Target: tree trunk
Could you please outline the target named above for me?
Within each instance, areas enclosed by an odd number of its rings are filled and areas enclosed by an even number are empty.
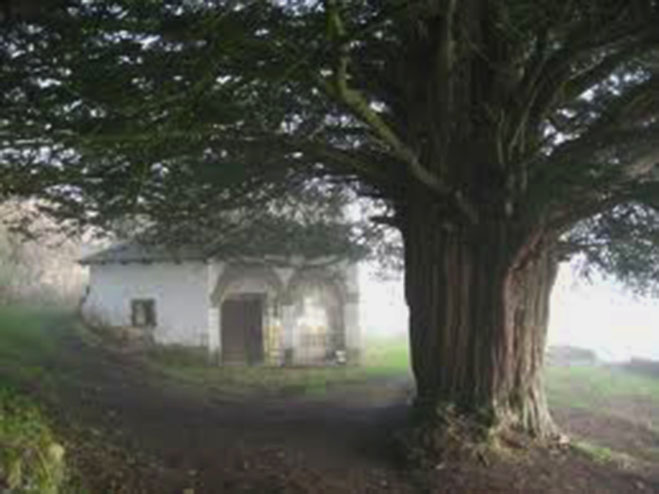
[[[493,427],[515,427],[538,437],[555,435],[556,430],[548,411],[542,380],[543,357],[548,319],[549,299],[558,263],[541,236],[521,235],[519,227],[512,222],[495,221],[470,227],[443,226],[432,220],[433,208],[423,207],[402,216],[406,266],[406,297],[410,312],[410,334],[412,365],[417,386],[416,409],[424,413],[433,413],[446,404]]]

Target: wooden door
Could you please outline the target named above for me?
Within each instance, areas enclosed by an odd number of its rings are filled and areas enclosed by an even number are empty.
[[[262,326],[263,316],[263,298],[259,296],[248,296],[227,300],[222,304],[221,327],[222,361],[228,364],[254,364],[263,362],[263,330]]]

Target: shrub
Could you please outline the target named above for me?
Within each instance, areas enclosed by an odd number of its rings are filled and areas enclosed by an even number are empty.
[[[64,449],[55,439],[45,418],[35,405],[25,398],[4,387],[0,387],[0,491],[15,494],[58,494],[64,481]]]

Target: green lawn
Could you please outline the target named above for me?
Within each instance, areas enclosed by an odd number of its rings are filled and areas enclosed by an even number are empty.
[[[158,374],[167,376],[186,383],[222,388],[242,395],[252,392],[317,394],[338,386],[373,379],[395,377],[410,378],[408,344],[403,339],[368,339],[360,366],[313,367],[309,368],[237,367],[220,367],[206,364],[196,353],[179,349],[150,351],[144,358],[144,363]],[[58,377],[50,368],[49,363],[58,350],[58,345],[68,329],[82,331],[91,343],[102,345],[103,341],[80,327],[73,316],[58,309],[26,306],[0,307],[0,376],[22,384],[37,381],[44,382]],[[598,409],[610,398],[631,397],[659,401],[659,379],[630,372],[613,366],[583,366],[549,367],[546,371],[545,380],[551,405]]]
[[[22,361],[31,360],[40,360],[49,357],[55,350],[55,340],[47,332],[47,326],[55,315],[54,313],[45,309],[37,309],[25,306],[0,307],[0,338],[1,344],[0,361],[14,360],[18,359]]]
[[[9,379],[21,386],[37,382],[43,383],[52,378],[52,374],[49,370],[49,363],[57,352],[58,343],[61,333],[53,333],[51,329],[61,321],[69,321],[72,317],[57,310],[24,306],[0,307],[0,378]]]
[[[142,362],[156,373],[192,385],[198,384],[242,395],[254,392],[262,393],[321,394],[331,388],[372,379],[396,377],[410,378],[408,346],[403,339],[368,339],[360,366],[312,367],[308,368],[238,367],[221,367],[207,364],[197,353],[179,349],[162,349],[147,353]],[[0,307],[0,377],[22,385],[37,381],[42,386],[59,377],[50,367],[50,362],[58,350],[58,346],[68,330],[82,332],[92,344],[103,345],[103,340],[81,328],[72,315],[56,309],[26,306]],[[600,365],[549,367],[546,371],[545,380],[550,402],[553,406],[592,409],[597,412],[611,399],[627,398],[641,399],[659,403],[659,379],[635,373],[616,367]]]
[[[607,401],[613,399],[641,399],[655,402],[659,407],[659,379],[633,372],[620,367],[597,365],[582,365],[581,366],[547,367],[545,379],[549,398],[552,405],[592,409],[596,410]]]
[[[16,390],[37,390],[50,394],[50,385],[55,376],[49,364],[58,350],[58,339],[62,334],[50,332],[54,321],[70,321],[71,317],[55,310],[22,306],[0,307],[0,483],[8,484],[12,493],[57,494],[63,492],[78,492],[77,486],[67,475],[64,463],[65,451],[53,433],[47,414],[30,398]]]
[[[361,363],[357,366],[299,367],[225,367],[207,364],[197,351],[190,351],[178,348],[156,350],[147,354],[146,363],[158,372],[180,381],[237,396],[246,396],[253,393],[261,395],[297,395],[318,396],[323,395],[329,390],[361,383],[370,380],[397,377],[403,379],[409,376],[409,357],[406,344],[399,340],[389,339],[375,339],[367,341]]]
[[[342,385],[362,382],[369,379],[386,378],[394,376],[409,376],[408,353],[406,344],[398,340],[388,339],[367,341],[360,366],[347,366],[295,368],[251,367],[223,367],[207,364],[199,352],[177,348],[159,349],[145,353],[141,362],[158,376],[166,376],[184,384],[194,385],[243,396],[253,393],[266,394],[297,394],[318,395],[323,394],[329,389]],[[57,309],[25,306],[2,306],[0,310],[0,379],[9,380],[20,387],[38,385],[42,390],[55,380],[76,378],[70,375],[76,364],[71,361],[65,376],[63,372],[53,372],[50,363],[58,350],[61,340],[69,329],[81,336],[91,345],[103,345],[104,341],[98,336],[81,327],[72,315]]]

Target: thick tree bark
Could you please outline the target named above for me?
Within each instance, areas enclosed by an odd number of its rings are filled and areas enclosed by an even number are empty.
[[[542,235],[524,235],[513,221],[493,221],[475,226],[458,227],[438,224],[432,217],[439,217],[430,204],[424,205],[416,201],[419,208],[402,215],[406,265],[406,297],[410,312],[410,333],[412,364],[417,386],[416,408],[423,413],[433,413],[443,406],[451,404],[458,410],[494,427],[516,427],[539,437],[549,437],[557,432],[547,408],[542,381],[543,355],[547,328],[550,292],[555,278],[557,262]]]

